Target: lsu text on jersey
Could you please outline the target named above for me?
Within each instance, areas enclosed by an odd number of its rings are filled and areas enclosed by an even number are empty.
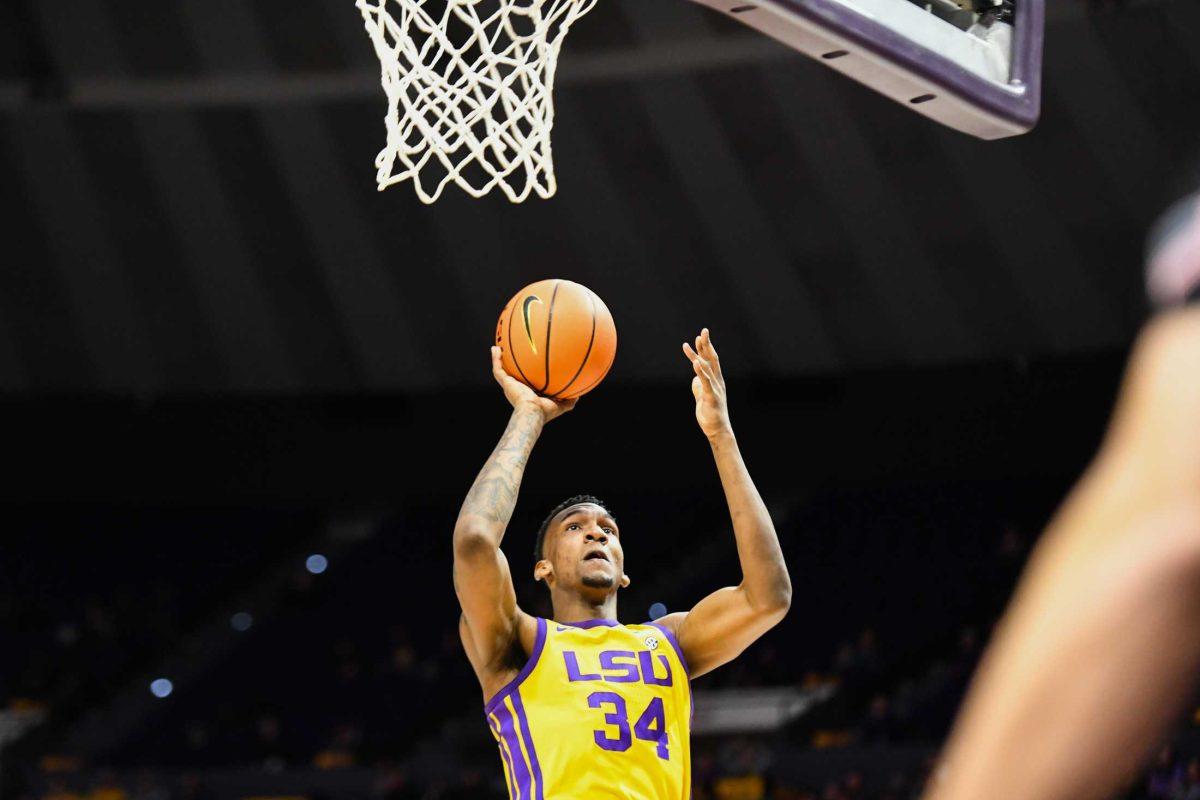
[[[485,705],[487,720],[499,747],[511,800],[686,800],[690,795],[690,730],[692,702],[686,662],[672,632],[654,623],[628,626],[604,619],[566,625],[538,618],[535,644],[530,658],[518,676]]]

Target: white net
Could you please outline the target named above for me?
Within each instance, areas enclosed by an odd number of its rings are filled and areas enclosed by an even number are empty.
[[[572,24],[590,10],[598,0],[356,0],[382,66],[382,83],[391,107],[386,118],[387,144],[376,159],[378,189],[411,179],[420,198],[427,203],[435,202],[452,182],[476,198],[499,187],[513,203],[523,202],[534,192],[547,199],[557,191],[550,140],[554,121],[553,86],[560,47]]]

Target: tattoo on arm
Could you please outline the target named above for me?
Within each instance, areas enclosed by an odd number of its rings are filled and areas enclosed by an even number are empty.
[[[514,511],[523,474],[534,445],[544,425],[540,412],[517,409],[512,416],[502,437],[473,484],[460,510],[459,520],[470,515],[501,525],[506,525]]]

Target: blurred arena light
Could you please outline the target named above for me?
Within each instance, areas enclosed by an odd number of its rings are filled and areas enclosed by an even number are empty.
[[[253,617],[249,612],[236,612],[231,618],[230,623],[232,628],[239,632],[244,632],[249,630],[253,624]]]
[[[668,613],[667,607],[662,602],[656,602],[651,605],[648,611],[648,618],[651,620],[656,620],[664,616]]]
[[[159,678],[150,683],[150,691],[156,697],[162,699],[167,697],[172,694],[174,687],[172,681],[166,678]]]
[[[306,560],[305,565],[308,572],[315,575],[322,574],[328,567],[328,560],[324,555],[318,554],[312,554]]]

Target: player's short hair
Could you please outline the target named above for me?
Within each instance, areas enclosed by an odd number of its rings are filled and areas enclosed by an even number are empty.
[[[564,500],[552,509],[541,524],[537,534],[534,553],[536,563],[544,558],[544,542],[546,533],[550,524],[556,516],[566,509],[578,504],[593,504],[599,506],[612,515],[605,503],[594,496],[586,494],[581,494]]]

